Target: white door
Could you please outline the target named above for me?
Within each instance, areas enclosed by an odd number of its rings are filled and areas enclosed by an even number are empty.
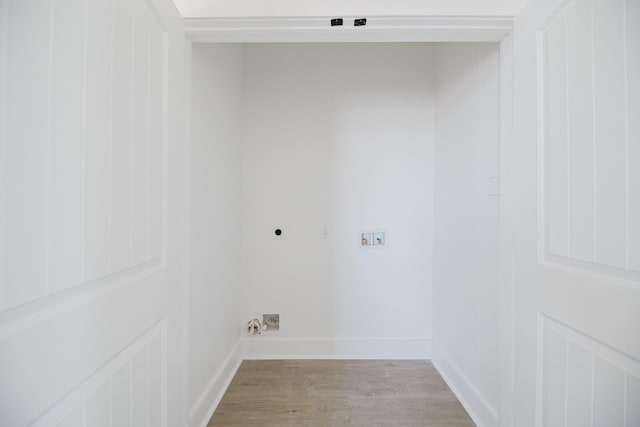
[[[186,149],[183,143],[182,59],[184,42],[181,19],[170,0],[0,0],[0,425],[13,427],[26,425],[103,426],[186,426],[183,315],[185,277],[183,241],[186,236]]]
[[[538,426],[640,426],[640,0],[531,0],[514,24],[514,99],[516,292],[515,297],[515,426]]]

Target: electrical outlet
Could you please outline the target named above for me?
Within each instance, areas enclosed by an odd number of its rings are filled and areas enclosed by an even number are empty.
[[[279,315],[280,314],[277,313],[273,314],[263,314],[263,318],[262,325],[263,331],[279,331]]]

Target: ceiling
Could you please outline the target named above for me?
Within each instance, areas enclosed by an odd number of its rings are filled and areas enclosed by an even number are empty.
[[[454,15],[505,16],[512,16],[516,14],[527,0],[173,0],[183,16],[187,18],[218,17],[299,17],[322,16],[409,16],[413,15],[430,16]]]

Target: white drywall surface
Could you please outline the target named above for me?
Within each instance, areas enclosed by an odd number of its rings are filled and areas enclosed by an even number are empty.
[[[242,316],[247,320],[264,313],[280,313],[280,332],[245,341],[246,357],[287,356],[358,357],[428,357],[431,334],[431,306],[433,195],[433,104],[432,47],[423,44],[293,45],[250,45],[245,48],[244,127],[242,166]],[[387,249],[360,249],[358,232],[364,229],[384,229],[389,233]],[[272,229],[282,227],[283,239],[272,239]],[[321,238],[321,229],[326,223],[329,232],[328,239]]]
[[[499,387],[498,345],[499,297],[498,254],[499,197],[491,194],[490,178],[498,174],[499,121],[499,50],[495,44],[293,44],[194,47],[193,119],[202,123],[193,129],[192,262],[192,269],[191,322],[192,397],[197,395],[237,342],[239,326],[266,313],[280,313],[280,331],[250,337],[241,329],[243,358],[343,357],[380,358],[433,358],[478,422],[492,425],[498,419]],[[386,230],[388,239],[387,248],[360,248],[359,231]],[[273,232],[278,227],[284,232],[278,239]]]
[[[194,418],[206,416],[210,400],[223,390],[216,390],[226,378],[215,378],[225,372],[223,364],[233,364],[233,354],[239,343],[238,323],[240,306],[240,143],[242,97],[243,47],[238,45],[197,45],[193,46],[191,121],[192,125],[191,192],[191,265],[189,327],[189,397],[193,426]]]
[[[434,270],[434,358],[439,368],[466,401],[467,409],[474,413],[476,421],[484,425],[497,425],[497,410],[499,403],[499,197],[491,195],[495,190],[490,183],[491,177],[499,174],[499,47],[495,44],[442,44],[435,47],[436,98],[435,111],[435,213]]]

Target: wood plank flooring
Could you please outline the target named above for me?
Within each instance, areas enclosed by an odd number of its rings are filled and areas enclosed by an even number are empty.
[[[267,427],[390,426],[459,427],[475,425],[431,363],[427,361],[339,360],[271,360],[243,362],[208,425],[218,427]]]

